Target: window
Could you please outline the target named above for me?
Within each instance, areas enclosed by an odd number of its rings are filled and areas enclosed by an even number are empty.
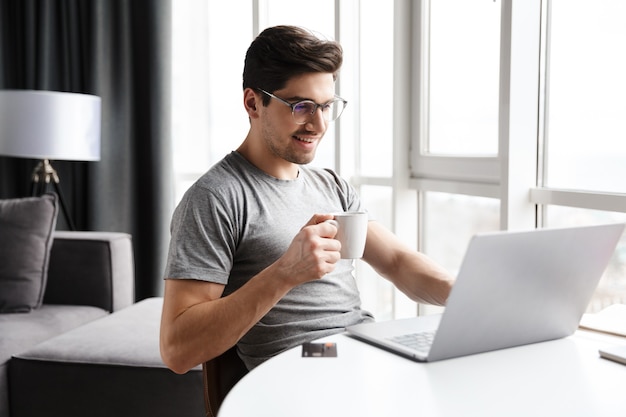
[[[620,45],[626,44],[626,27],[623,23],[626,16],[626,2],[602,0],[590,4],[581,0],[554,0],[550,3],[547,48],[546,102],[546,166],[544,183],[547,187],[620,193],[626,193],[626,99],[626,55],[619,52]],[[580,30],[581,22],[585,22],[586,30]]]
[[[358,149],[360,153],[360,174],[366,176],[391,178],[393,170],[393,113],[394,109],[393,84],[393,33],[394,19],[392,2],[360,2],[360,28],[357,39],[359,48],[358,77],[359,83],[357,107],[360,111],[358,120],[359,128]],[[343,77],[350,77],[350,74],[343,73]],[[371,30],[375,23],[376,30]]]
[[[453,274],[457,274],[467,246],[472,236],[478,233],[488,232],[499,229],[499,203],[497,199],[438,192],[424,192],[423,216],[424,238],[423,250],[439,262]],[[442,231],[454,231],[454,237],[441,237]]]
[[[428,82],[428,95],[424,97],[428,102],[428,133],[424,151],[433,154],[468,155],[498,155],[498,104],[501,1],[471,0],[430,1],[430,7],[425,9],[429,30],[424,34],[428,39],[423,52],[427,52]]]
[[[480,207],[481,218],[472,218],[474,211],[469,208],[458,212],[477,230],[572,226],[626,221],[626,184],[623,180],[626,169],[626,126],[624,122],[626,83],[621,75],[626,68],[626,57],[616,52],[626,39],[626,31],[620,23],[626,16],[626,7],[621,2],[606,0],[593,3],[564,0],[515,2],[503,0],[462,2],[471,23],[466,26],[454,19],[460,6],[441,0],[424,0],[414,13],[421,26],[414,35],[418,46],[415,86],[417,99],[414,111],[420,122],[413,126],[412,185],[422,196],[419,212],[424,218],[422,248],[450,268],[453,261],[459,262],[458,251],[445,247],[450,240],[464,238],[456,216],[449,214],[458,203],[472,202]],[[623,238],[587,311],[595,311],[615,302],[626,302],[626,244]],[[484,94],[476,112],[446,104],[452,101],[469,104],[478,95],[472,89],[476,84]],[[462,47],[447,41],[451,33],[464,33]],[[484,156],[494,150],[493,131],[498,135],[496,158]],[[450,219],[431,226],[432,214]],[[497,101],[493,93],[494,70],[498,75]],[[461,86],[446,90],[457,79],[463,79]],[[498,117],[494,118],[493,104],[498,102]],[[472,122],[464,121],[462,113],[471,115]],[[482,132],[473,138],[468,131]],[[473,153],[467,148],[478,149],[485,151]],[[455,127],[436,128],[447,123]],[[491,37],[496,31],[499,43]],[[467,49],[473,53],[465,59]],[[491,199],[498,201],[495,205],[488,203]],[[464,142],[481,144],[474,147]],[[580,30],[582,21],[586,29]]]
[[[542,205],[543,222],[546,227],[559,227],[617,222],[626,222],[626,118],[626,103],[623,98],[626,94],[626,55],[616,52],[626,41],[626,29],[622,23],[626,16],[626,4],[618,1],[600,0],[591,5],[580,0],[552,0],[546,7],[544,51],[546,67],[543,81],[545,90],[543,141],[544,156],[543,175],[540,180],[543,185],[535,194]],[[590,312],[597,311],[614,303],[626,303],[626,237],[623,237],[589,307]],[[585,24],[586,30],[580,31],[581,21]]]
[[[313,165],[333,167],[356,186],[373,215],[411,245],[427,253],[454,273],[458,269],[471,234],[488,231],[555,227],[626,221],[626,100],[626,56],[620,52],[626,42],[626,4],[617,0],[598,0],[592,3],[576,0],[433,0],[378,2],[322,0],[302,14],[300,5],[288,0],[255,0],[248,2],[223,2],[215,0],[187,0],[174,3],[174,154],[178,196],[212,164],[239,145],[247,132],[248,122],[241,104],[241,75],[245,51],[255,35],[267,25],[298,24],[340,41],[344,49],[344,64],[336,88],[349,102],[346,111],[326,136]],[[434,311],[416,305],[375,274],[365,263],[357,262],[357,277],[365,306],[381,320]],[[626,237],[621,242],[588,310],[593,312],[615,302],[626,303]]]

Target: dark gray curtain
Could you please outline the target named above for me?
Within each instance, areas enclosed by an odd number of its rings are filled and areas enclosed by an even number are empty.
[[[102,156],[99,162],[53,161],[59,174],[61,190],[77,229],[125,232],[132,234],[135,248],[136,276],[136,299],[162,294],[162,274],[169,233],[169,222],[173,204],[173,187],[171,183],[170,88],[171,0],[0,0],[0,88],[46,90],[94,94],[102,98]],[[4,157],[0,157],[0,198],[22,197],[30,194],[30,175],[37,161]],[[61,214],[58,228],[68,228]]]

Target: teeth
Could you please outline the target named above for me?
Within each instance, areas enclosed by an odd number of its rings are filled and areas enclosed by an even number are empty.
[[[314,139],[305,138],[299,137],[296,136],[296,139],[309,143],[315,142],[314,141]]]

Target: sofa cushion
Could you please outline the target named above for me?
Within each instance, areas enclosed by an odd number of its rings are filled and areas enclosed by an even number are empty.
[[[9,360],[11,356],[27,350],[42,342],[97,319],[109,315],[107,311],[98,307],[88,306],[54,305],[44,304],[43,306],[27,315],[21,314],[0,314],[0,364]]]
[[[7,313],[28,312],[41,306],[46,285],[49,257],[58,211],[57,199],[55,194],[47,194],[39,197],[0,200],[0,313]]]
[[[50,305],[45,304],[28,314],[0,314],[0,416],[9,416],[9,400],[8,395],[9,389],[7,368],[11,356],[31,348],[41,342],[89,322],[109,314],[103,309],[90,306]]]
[[[163,298],[150,298],[95,321],[45,341],[30,349],[15,355],[9,363],[11,417],[22,417],[88,415],[92,417],[135,417],[204,416],[202,369],[198,366],[183,375],[177,375],[163,364],[159,349],[159,329]]]
[[[64,362],[162,368],[166,368],[160,355],[159,342],[160,321],[163,299],[158,297],[143,300],[117,312],[92,322],[86,326],[79,327],[47,340],[28,350],[19,353],[16,357],[32,360],[40,360]],[[196,370],[202,370],[199,365]]]

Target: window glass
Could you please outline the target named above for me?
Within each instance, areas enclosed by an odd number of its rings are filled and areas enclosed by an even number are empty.
[[[423,244],[422,251],[450,272],[453,276],[457,276],[469,242],[472,236],[478,233],[499,230],[499,201],[495,199],[437,192],[424,192],[423,197]],[[424,315],[441,313],[444,308],[428,305],[420,305],[419,315]]]
[[[424,197],[424,252],[450,271],[453,275],[457,275],[471,237],[478,233],[499,230],[499,215],[500,205],[497,199],[435,192],[425,192]]]
[[[388,177],[392,176],[393,126],[393,14],[394,3],[386,2],[360,2],[361,20],[359,42],[361,46],[360,53],[360,96],[358,105],[360,109],[360,152],[361,174],[365,176],[377,176]],[[376,22],[376,30],[372,30],[371,25],[365,22]],[[350,76],[344,73],[343,77]]]
[[[377,320],[393,319],[394,293],[394,287],[390,282],[382,278],[366,263],[362,261],[356,261],[357,272],[356,277],[361,295],[362,303],[362,307],[374,314]],[[372,218],[389,228],[391,227],[392,219],[391,205],[392,199],[392,191],[391,187],[376,186],[362,186],[359,191],[362,202],[365,208],[369,211]]]
[[[615,252],[605,272],[587,309],[587,313],[594,313],[612,304],[619,303],[626,303],[626,234],[621,239]],[[600,224],[626,222],[626,213],[622,213],[555,206],[546,206],[546,227],[567,227]]]
[[[498,151],[498,128],[500,33],[501,0],[430,0],[429,77],[429,137],[426,151],[433,154],[450,154],[474,156],[479,155],[496,155]]]
[[[626,54],[621,52],[626,44],[626,2],[611,0],[596,0],[592,5],[586,0],[553,0],[551,3],[547,92],[548,97],[546,126],[547,160],[545,185],[556,188],[580,189],[626,193],[626,99]]]
[[[334,38],[335,20],[335,0],[317,0],[312,7],[307,7],[305,13],[303,13],[303,4],[292,0],[265,0],[266,10],[266,16],[261,13],[260,20],[267,23],[266,27],[278,25],[290,25],[301,26],[313,31],[319,32],[322,37],[327,37]],[[265,28],[260,28],[261,31]]]

